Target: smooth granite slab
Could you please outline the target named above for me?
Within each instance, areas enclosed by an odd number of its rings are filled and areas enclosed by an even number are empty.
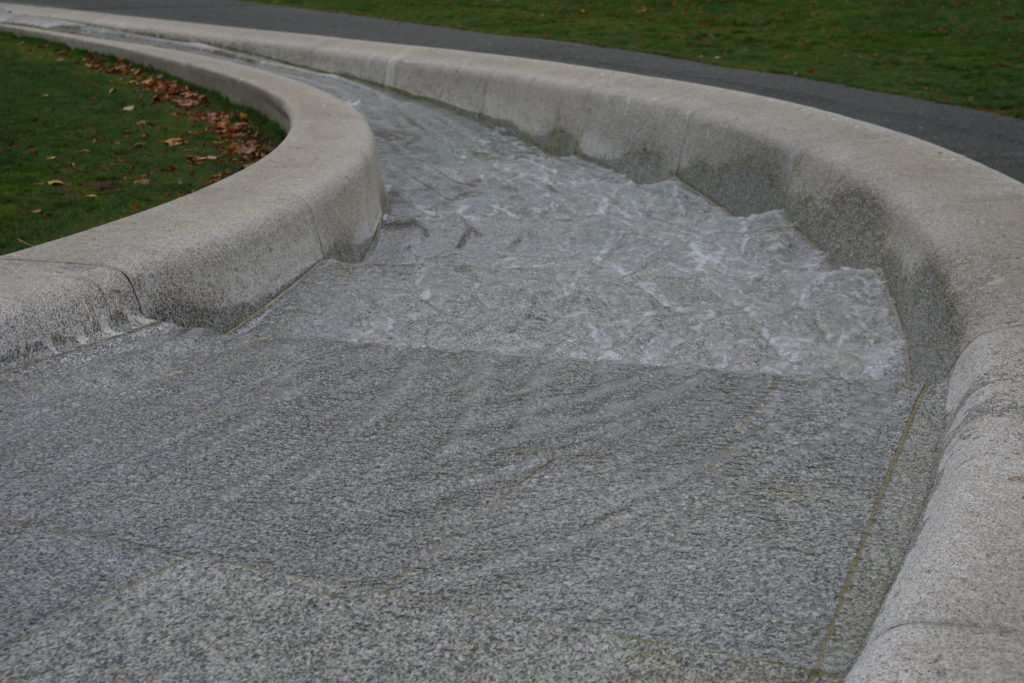
[[[522,619],[531,619],[810,669],[818,665],[818,650],[828,647],[832,671],[845,668],[871,621],[863,615],[835,635],[827,635],[863,536],[869,531],[914,399],[913,390],[883,383],[797,378],[463,351],[454,352],[308,339],[256,338],[251,330],[230,341],[230,352],[189,355],[133,382],[122,373],[99,393],[118,388],[116,398],[90,397],[45,425],[19,428],[21,444],[0,466],[0,513],[8,519],[131,542],[175,554],[197,555],[364,588],[396,588],[399,594]],[[891,543],[906,543],[924,492],[916,479],[885,495],[904,506],[878,533]],[[899,562],[889,561],[859,584],[855,608],[872,615]],[[918,469],[930,463],[933,450],[923,444]],[[145,351],[128,356],[136,364]]]
[[[0,431],[0,459],[11,456],[24,446],[48,438],[54,424],[74,419],[74,415],[88,409],[94,399],[114,399],[128,390],[161,380],[170,375],[196,367],[235,348],[252,342],[252,338],[218,335],[207,329],[186,330],[171,324],[153,324],[136,332],[106,339],[68,352],[42,359],[21,367],[0,368],[0,408],[4,429]]]
[[[400,594],[609,631],[813,668],[820,644],[838,608],[838,598],[902,434],[903,419],[887,417],[907,414],[914,396],[884,388],[786,380],[777,382],[753,413],[720,432],[732,439],[647,450],[622,449],[596,440],[576,455],[563,457],[541,471],[395,588]],[[889,584],[879,583],[870,597],[877,605]],[[672,428],[686,434],[687,424],[679,421]],[[848,637],[863,640],[867,624],[864,629]]]
[[[771,377],[690,369],[666,369],[619,363],[521,357],[481,352],[449,352],[314,340],[268,340],[240,348],[232,356],[124,394],[125,401],[158,405],[177,405],[237,414],[258,410],[303,425],[327,423],[354,433],[405,435],[415,438],[468,438],[495,446],[567,449],[595,440],[624,448],[656,450],[681,440],[721,438],[765,396],[772,382]]]
[[[34,527],[0,522],[0,566],[3,572],[3,589],[0,593],[0,649],[50,623],[106,597],[110,594],[167,566],[178,559],[160,552],[94,538],[68,535]]]
[[[312,430],[303,425],[259,416],[234,417],[163,406],[92,405],[89,418],[57,428],[51,439],[0,464],[0,514],[7,518],[76,531],[101,534],[180,553],[198,553],[360,585],[383,586],[487,508],[544,461],[544,455],[494,447],[468,440],[416,438],[383,432],[367,435],[322,423]]]
[[[802,681],[808,672],[772,662],[746,661],[721,653],[684,648],[478,612],[471,612],[309,581],[201,561],[185,561],[0,653],[0,672],[6,680],[106,680],[127,678],[149,680],[458,680],[717,680]]]

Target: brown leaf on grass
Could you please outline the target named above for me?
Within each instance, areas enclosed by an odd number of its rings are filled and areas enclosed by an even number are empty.
[[[178,146],[184,144],[185,140],[180,137],[172,137],[161,141],[165,144],[169,146]]]
[[[241,142],[237,142],[231,145],[230,149],[231,153],[241,155],[251,155],[256,150],[257,146],[253,141],[245,141]]]
[[[134,186],[135,185],[146,185],[150,184],[151,180],[148,178],[138,178],[133,181]]]
[[[39,208],[29,211],[31,212],[28,213],[35,214],[41,214],[43,211],[43,209]]]
[[[63,181],[59,179],[53,179],[46,181],[46,184],[50,186],[59,186],[64,185]]]

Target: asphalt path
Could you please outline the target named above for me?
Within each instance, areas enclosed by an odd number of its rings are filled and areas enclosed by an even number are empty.
[[[511,55],[612,69],[733,89],[803,104],[883,126],[924,139],[971,158],[1024,182],[1024,121],[991,113],[796,77],[737,69],[637,52],[542,39],[495,35],[383,19],[230,0],[17,0],[23,4],[109,12],[137,16],[304,33]]]

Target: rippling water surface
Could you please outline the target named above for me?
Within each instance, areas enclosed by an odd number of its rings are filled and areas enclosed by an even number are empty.
[[[640,186],[621,174],[577,158],[552,156],[506,132],[440,106],[332,75],[260,59],[257,65],[320,88],[355,106],[368,120],[376,135],[390,196],[389,214],[368,264],[381,267],[350,275],[364,301],[352,301],[331,315],[347,316],[344,337],[354,341],[402,343],[449,349],[490,347],[504,352],[786,374],[900,381],[904,376],[903,338],[878,270],[833,267],[777,212],[733,217],[674,179]]]

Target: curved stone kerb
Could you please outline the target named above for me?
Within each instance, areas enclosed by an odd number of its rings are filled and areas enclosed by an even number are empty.
[[[0,359],[9,360],[142,317],[225,330],[251,314],[324,257],[359,260],[372,240],[383,216],[384,187],[374,141],[368,125],[351,107],[316,89],[264,71],[211,58],[164,49],[1,24],[1,28],[135,61],[222,93],[235,102],[257,108],[289,130],[286,138],[268,157],[226,179],[185,197],[77,234],[0,257],[0,281],[6,294],[0,314]],[[70,264],[75,264],[74,283],[94,272],[99,279],[96,287],[56,287],[66,294],[81,290],[85,300],[80,307],[66,303],[59,316],[34,315],[22,308],[40,305],[40,296],[14,296],[24,283],[57,275]],[[109,272],[123,273],[133,292],[109,285]],[[40,276],[29,278],[25,272],[35,264]],[[64,309],[82,311],[78,317]]]
[[[133,31],[200,41],[345,74],[437,100],[504,123],[557,151],[578,153],[650,180],[675,175],[737,213],[780,208],[839,264],[883,266],[910,341],[913,371],[920,378],[948,381],[951,428],[947,435],[939,483],[930,499],[923,526],[850,677],[854,680],[1021,679],[1024,624],[1024,543],[1022,539],[1024,363],[1024,185],[942,148],[876,126],[797,105],[711,87],[560,64],[434,49],[47,9],[54,16]]]

